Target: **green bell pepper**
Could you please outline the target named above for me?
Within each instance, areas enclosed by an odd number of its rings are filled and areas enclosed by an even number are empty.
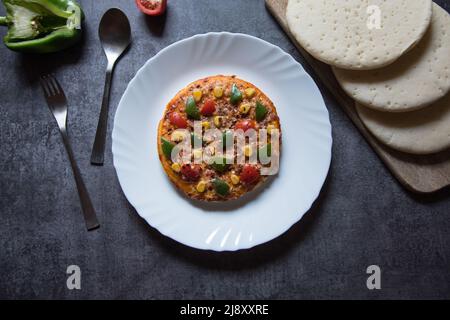
[[[171,142],[163,137],[161,137],[161,145],[163,153],[166,157],[166,158],[170,160],[171,158],[172,151],[176,145]]]
[[[6,17],[0,17],[0,25],[7,26],[9,30],[4,38],[5,45],[10,49],[15,51],[33,53],[47,53],[59,51],[74,45],[81,37],[81,23],[84,18],[84,14],[79,4],[72,0],[2,0],[6,10]]]
[[[238,88],[236,84],[233,84],[231,89],[231,93],[230,100],[231,104],[236,105],[239,103],[243,100],[243,96],[241,92]]]
[[[268,112],[267,108],[259,101],[257,101],[256,104],[255,113],[255,117],[258,122],[263,121],[266,116]]]
[[[213,160],[211,164],[211,167],[216,171],[222,173],[226,171],[228,169],[229,165],[227,164],[227,160],[225,157],[221,156],[216,156]]]
[[[258,149],[258,158],[261,160],[266,157],[271,157],[271,143],[269,143],[263,146]]]
[[[230,186],[224,181],[218,178],[217,178],[212,181],[212,182],[216,192],[218,194],[221,196],[226,196],[229,194],[230,190]]]
[[[185,111],[188,117],[189,118],[195,120],[200,120],[201,116],[200,111],[197,106],[195,100],[191,95],[187,100],[186,102]]]
[[[223,132],[221,139],[221,146],[222,148],[226,148],[231,147],[231,146],[233,143],[234,135],[232,131],[231,130],[227,130]]]

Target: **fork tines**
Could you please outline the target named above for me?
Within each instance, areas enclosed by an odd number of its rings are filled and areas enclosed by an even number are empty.
[[[60,95],[65,97],[64,91],[57,80],[52,74],[48,74],[40,77],[40,82],[46,97],[50,97]]]

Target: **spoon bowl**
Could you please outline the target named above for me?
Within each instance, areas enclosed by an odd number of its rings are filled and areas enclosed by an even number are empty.
[[[129,21],[126,15],[120,10],[116,8],[111,8],[102,17],[99,28],[99,37],[104,51],[109,60],[117,60],[131,43],[131,30]]]
[[[95,139],[91,157],[91,164],[98,165],[103,165],[104,161],[104,156],[107,128],[109,105],[110,90],[113,70],[116,62],[131,43],[131,29],[129,21],[126,15],[120,10],[116,8],[111,8],[102,17],[99,28],[99,37],[108,62],[106,70],[106,74],[104,92],[101,110]]]

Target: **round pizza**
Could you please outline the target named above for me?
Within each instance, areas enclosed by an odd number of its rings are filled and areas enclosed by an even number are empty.
[[[174,185],[192,199],[207,201],[225,201],[241,197],[264,183],[270,175],[278,174],[281,143],[281,132],[280,121],[274,104],[264,93],[252,84],[232,76],[219,75],[198,80],[179,91],[166,107],[158,129],[158,152],[163,168]]]

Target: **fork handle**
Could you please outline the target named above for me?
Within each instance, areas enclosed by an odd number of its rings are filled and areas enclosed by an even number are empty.
[[[68,155],[73,172],[78,192],[82,207],[82,209],[87,229],[90,231],[96,229],[100,226],[97,218],[95,210],[93,206],[80,172],[75,160],[72,149],[70,145],[68,137],[67,132],[64,128],[60,128],[62,139]]]
[[[108,118],[109,108],[110,90],[111,86],[112,75],[114,67],[114,62],[109,62],[106,69],[106,73],[104,91],[100,115],[98,123],[97,128],[95,139],[91,156],[91,164],[100,166],[104,164],[104,155],[106,139]]]

